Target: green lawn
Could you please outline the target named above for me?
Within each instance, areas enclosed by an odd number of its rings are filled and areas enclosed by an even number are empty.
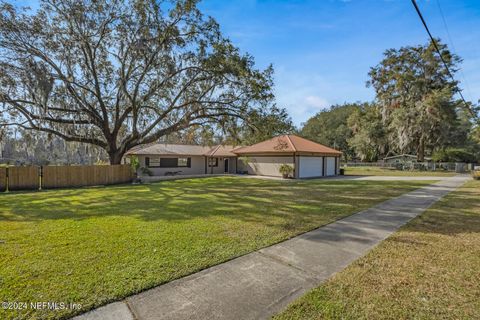
[[[275,319],[480,319],[480,181],[472,181],[444,198],[419,217],[409,223],[365,256],[347,268],[320,287],[315,289],[288,307],[289,308]]]
[[[39,192],[0,194],[0,301],[81,303],[84,311],[180,277],[286,239],[424,185],[429,182],[389,182],[334,180],[284,181],[249,179],[234,177],[217,177],[212,178],[169,181],[148,185],[128,185],[94,188],[55,190]],[[43,319],[67,317],[79,312],[74,310],[36,311],[29,308],[20,312],[0,309],[0,319],[26,318]]]
[[[405,171],[386,168],[376,167],[346,167],[345,170],[345,175],[363,175],[386,176],[426,176],[447,177],[457,175],[453,172],[443,171],[420,171],[416,170],[416,171],[407,170]]]

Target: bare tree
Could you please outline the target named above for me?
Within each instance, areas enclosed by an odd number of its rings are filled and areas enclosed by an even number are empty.
[[[252,56],[242,54],[230,41],[221,35],[218,24],[211,18],[205,18],[198,9],[194,0],[171,2],[155,0],[43,0],[37,13],[0,1],[0,107],[5,119],[2,125],[14,125],[26,129],[42,131],[58,136],[65,140],[94,144],[106,150],[112,164],[120,163],[123,153],[136,145],[153,142],[166,135],[206,123],[226,124],[245,120],[255,110],[261,110],[272,101],[272,68],[256,70]]]

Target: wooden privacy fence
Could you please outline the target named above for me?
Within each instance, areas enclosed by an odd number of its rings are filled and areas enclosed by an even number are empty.
[[[33,166],[0,168],[0,191],[11,190],[30,190],[42,188],[48,189],[55,188],[75,187],[116,184],[130,182],[133,177],[132,168],[128,165],[103,165],[97,166],[93,165],[91,166],[45,166],[41,167]]]
[[[8,177],[8,190],[26,190],[39,189],[40,185],[39,176],[39,171],[38,167],[32,166],[25,167],[10,167],[7,169]]]
[[[0,192],[6,190],[6,168],[2,167],[0,167]]]

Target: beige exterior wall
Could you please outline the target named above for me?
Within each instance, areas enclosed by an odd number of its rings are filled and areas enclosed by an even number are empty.
[[[216,167],[208,168],[208,173],[219,174],[228,173],[232,173],[232,174],[236,173],[236,158],[234,157],[217,157],[218,159],[218,166]],[[228,159],[228,172],[226,172],[225,163],[225,159]]]
[[[224,158],[218,157],[218,166],[216,166],[208,167],[208,169],[207,173],[210,174],[221,174],[225,173],[224,160]]]
[[[273,156],[251,156],[245,157],[243,161],[238,160],[239,164],[239,170],[244,171],[248,171],[248,174],[260,175],[281,177],[279,169],[282,164],[286,164],[290,165],[294,168],[294,161],[293,156],[280,156],[277,155]]]
[[[154,176],[164,176],[166,172],[181,171],[180,175],[194,175],[205,174],[205,169],[206,157],[202,156],[181,156],[182,157],[191,158],[191,167],[176,167],[170,168],[148,167]],[[218,167],[207,167],[207,174],[221,174],[225,173],[225,159],[228,159],[228,173],[236,173],[236,158],[234,157],[222,158],[224,157],[218,157]],[[139,155],[140,168],[144,167],[146,168],[145,162],[145,158],[148,157],[150,158],[150,162],[152,162],[152,159],[165,158],[176,158],[180,156],[170,156],[146,155]],[[142,174],[141,170],[140,169],[138,173],[140,177]]]

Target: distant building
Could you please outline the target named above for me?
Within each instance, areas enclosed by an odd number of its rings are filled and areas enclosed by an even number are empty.
[[[383,159],[384,163],[386,163],[393,164],[398,163],[417,162],[417,157],[416,155],[406,154],[400,154],[402,155],[389,156],[391,157],[386,157]],[[424,162],[430,162],[433,160],[432,159],[428,157],[424,157]]]

